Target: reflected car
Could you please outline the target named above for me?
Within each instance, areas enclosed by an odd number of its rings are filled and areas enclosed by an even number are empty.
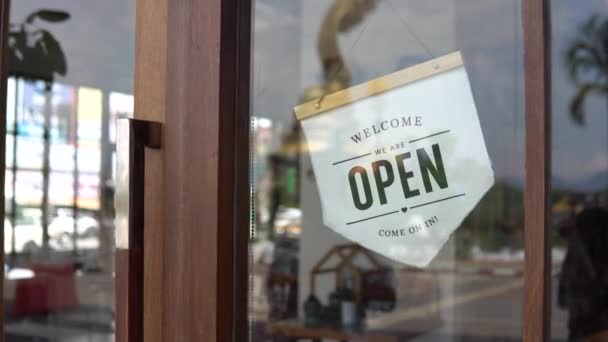
[[[15,252],[20,253],[35,253],[41,248],[42,244],[41,210],[38,208],[24,208],[16,221],[14,228],[14,238]],[[13,239],[13,227],[10,222],[11,221],[5,219],[4,232],[5,253],[9,253],[12,251]]]
[[[97,236],[99,229],[99,224],[93,217],[87,216],[82,216],[76,219],[76,227],[74,225],[74,218],[65,211],[58,211],[57,216],[53,217],[48,227],[49,241],[50,248],[56,250],[64,250],[72,248],[73,244],[74,228],[76,228],[76,232],[78,238],[87,238]],[[25,208],[22,212],[14,228],[15,248],[15,253],[37,253],[42,247],[42,226],[41,219],[42,217],[40,208]],[[13,241],[13,229],[10,220],[5,219],[4,232],[4,245],[5,253],[11,253]]]
[[[74,229],[76,229],[77,238],[85,238],[94,237],[98,234],[99,226],[97,220],[89,216],[81,216],[76,219],[76,226],[74,226],[74,218],[65,211],[58,211],[58,215],[54,217],[52,221],[49,225],[48,231],[50,240],[58,245],[58,247],[65,246],[71,246],[74,233]]]

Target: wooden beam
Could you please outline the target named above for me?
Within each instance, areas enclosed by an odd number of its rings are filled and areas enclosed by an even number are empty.
[[[550,76],[550,41],[551,37],[550,24],[550,9],[549,0],[524,0],[522,9],[524,32],[525,108],[526,126],[525,188],[524,192],[525,222],[524,316],[523,321],[524,326],[523,340],[529,342],[548,341],[550,337],[551,280],[550,243],[550,167],[551,163],[550,94],[551,89]]]
[[[231,308],[230,298],[219,298],[217,285],[219,256],[218,241],[219,212],[218,195],[221,187],[219,182],[220,100],[220,85],[221,3],[217,0],[202,1],[185,0],[181,1],[166,1],[167,11],[167,58],[166,83],[164,96],[166,117],[164,172],[165,183],[164,190],[165,205],[164,268],[163,280],[165,292],[163,299],[163,341],[219,341],[217,332],[218,328],[217,306],[224,301],[227,309]]]
[[[166,232],[166,227],[164,221],[164,151],[146,150],[145,155],[145,162],[146,166],[144,194],[146,206],[144,210],[144,222],[145,228],[143,258],[143,339],[147,342],[163,342],[164,280],[164,236]],[[136,9],[135,88],[135,102],[134,115],[135,119],[164,123],[166,115],[167,57],[167,40],[168,28],[167,24],[168,4],[167,0],[137,0]]]
[[[160,228],[162,244],[157,239],[146,240],[146,250],[153,244],[162,250],[160,268],[154,253],[145,253],[145,267],[157,268],[161,279],[155,279],[153,271],[144,273],[163,284],[147,287],[145,298],[153,298],[156,292],[160,301],[155,302],[161,309],[144,309],[162,328],[162,341],[225,341],[244,340],[247,335],[247,250],[249,215],[249,87],[250,1],[226,0],[137,0],[137,36],[135,118],[163,122],[163,155],[155,161],[162,164],[161,191],[153,191],[163,202]]]
[[[235,279],[231,279],[233,283],[234,299],[232,316],[230,321],[233,334],[232,339],[226,341],[247,341],[249,337],[249,329],[243,328],[250,326],[248,321],[249,317],[250,289],[249,249],[248,245],[254,225],[252,221],[254,214],[251,208],[254,192],[250,184],[251,157],[250,144],[250,132],[252,120],[250,110],[252,33],[252,0],[238,0],[234,1],[224,1],[226,6],[235,6],[235,12],[227,12],[228,17],[233,17],[233,23],[236,27],[234,41],[236,45],[233,49],[236,54],[235,60],[234,95],[226,99],[235,103],[234,144],[234,155],[227,155],[234,157],[233,164],[228,163],[227,167],[233,168],[235,189],[233,196],[235,200],[232,209],[232,216],[234,216],[232,241],[224,240],[222,244],[231,244],[234,248],[233,270]],[[234,37],[226,36],[227,43]],[[230,83],[228,81],[226,91],[230,89]],[[225,24],[230,25],[230,21],[226,20]],[[228,201],[232,198],[225,198],[224,201]],[[222,277],[223,280],[230,277]]]

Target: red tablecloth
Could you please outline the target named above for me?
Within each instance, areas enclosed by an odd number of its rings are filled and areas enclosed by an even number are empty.
[[[69,309],[73,309],[79,306],[77,295],[75,281],[74,268],[73,264],[56,265],[44,264],[32,265],[35,276],[33,278],[18,280],[16,285],[15,298],[11,314],[19,316],[41,314]]]

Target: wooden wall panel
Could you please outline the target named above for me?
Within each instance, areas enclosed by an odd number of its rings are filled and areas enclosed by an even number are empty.
[[[525,207],[525,265],[524,278],[525,282],[524,309],[524,341],[531,342],[548,341],[550,337],[551,275],[550,250],[550,206],[549,202],[550,182],[551,149],[550,138],[550,93],[551,89],[550,76],[550,42],[551,38],[549,0],[523,0],[524,47],[525,78],[526,142],[524,203]]]
[[[219,297],[217,284],[219,223],[218,216],[219,173],[220,89],[220,48],[221,2],[216,0],[204,1],[185,0],[171,3],[168,18],[168,44],[167,107],[171,109],[171,118],[166,127],[165,174],[170,181],[165,186],[167,232],[165,239],[166,294],[164,303],[166,327],[164,333],[165,341],[217,341],[217,307],[223,300],[226,307],[230,309],[230,301]]]
[[[221,7],[219,1],[203,1],[183,0],[169,3],[168,30],[167,108],[170,108],[170,117],[165,128],[165,178],[171,180],[165,183],[166,214],[165,229],[165,275],[164,318],[165,324],[164,341],[218,341],[216,332],[218,296],[216,283],[218,268],[218,210],[217,195],[219,191],[218,181],[219,135],[220,25]]]

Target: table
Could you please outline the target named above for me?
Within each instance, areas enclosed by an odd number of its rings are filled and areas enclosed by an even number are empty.
[[[32,265],[33,277],[27,277],[17,280],[16,284],[14,301],[11,314],[15,316],[27,316],[43,314],[78,308],[79,304],[75,281],[75,270],[72,264],[54,265],[48,264]]]
[[[395,332],[370,330],[366,331],[346,330],[336,327],[327,326],[311,327],[305,326],[302,322],[295,320],[284,320],[286,321],[269,322],[267,328],[269,334],[275,336],[288,337],[292,338],[296,341],[302,339],[312,340],[314,342],[321,342],[323,338],[337,340],[342,342],[351,341],[382,342],[398,342],[400,338],[404,338],[403,334],[396,334]]]

